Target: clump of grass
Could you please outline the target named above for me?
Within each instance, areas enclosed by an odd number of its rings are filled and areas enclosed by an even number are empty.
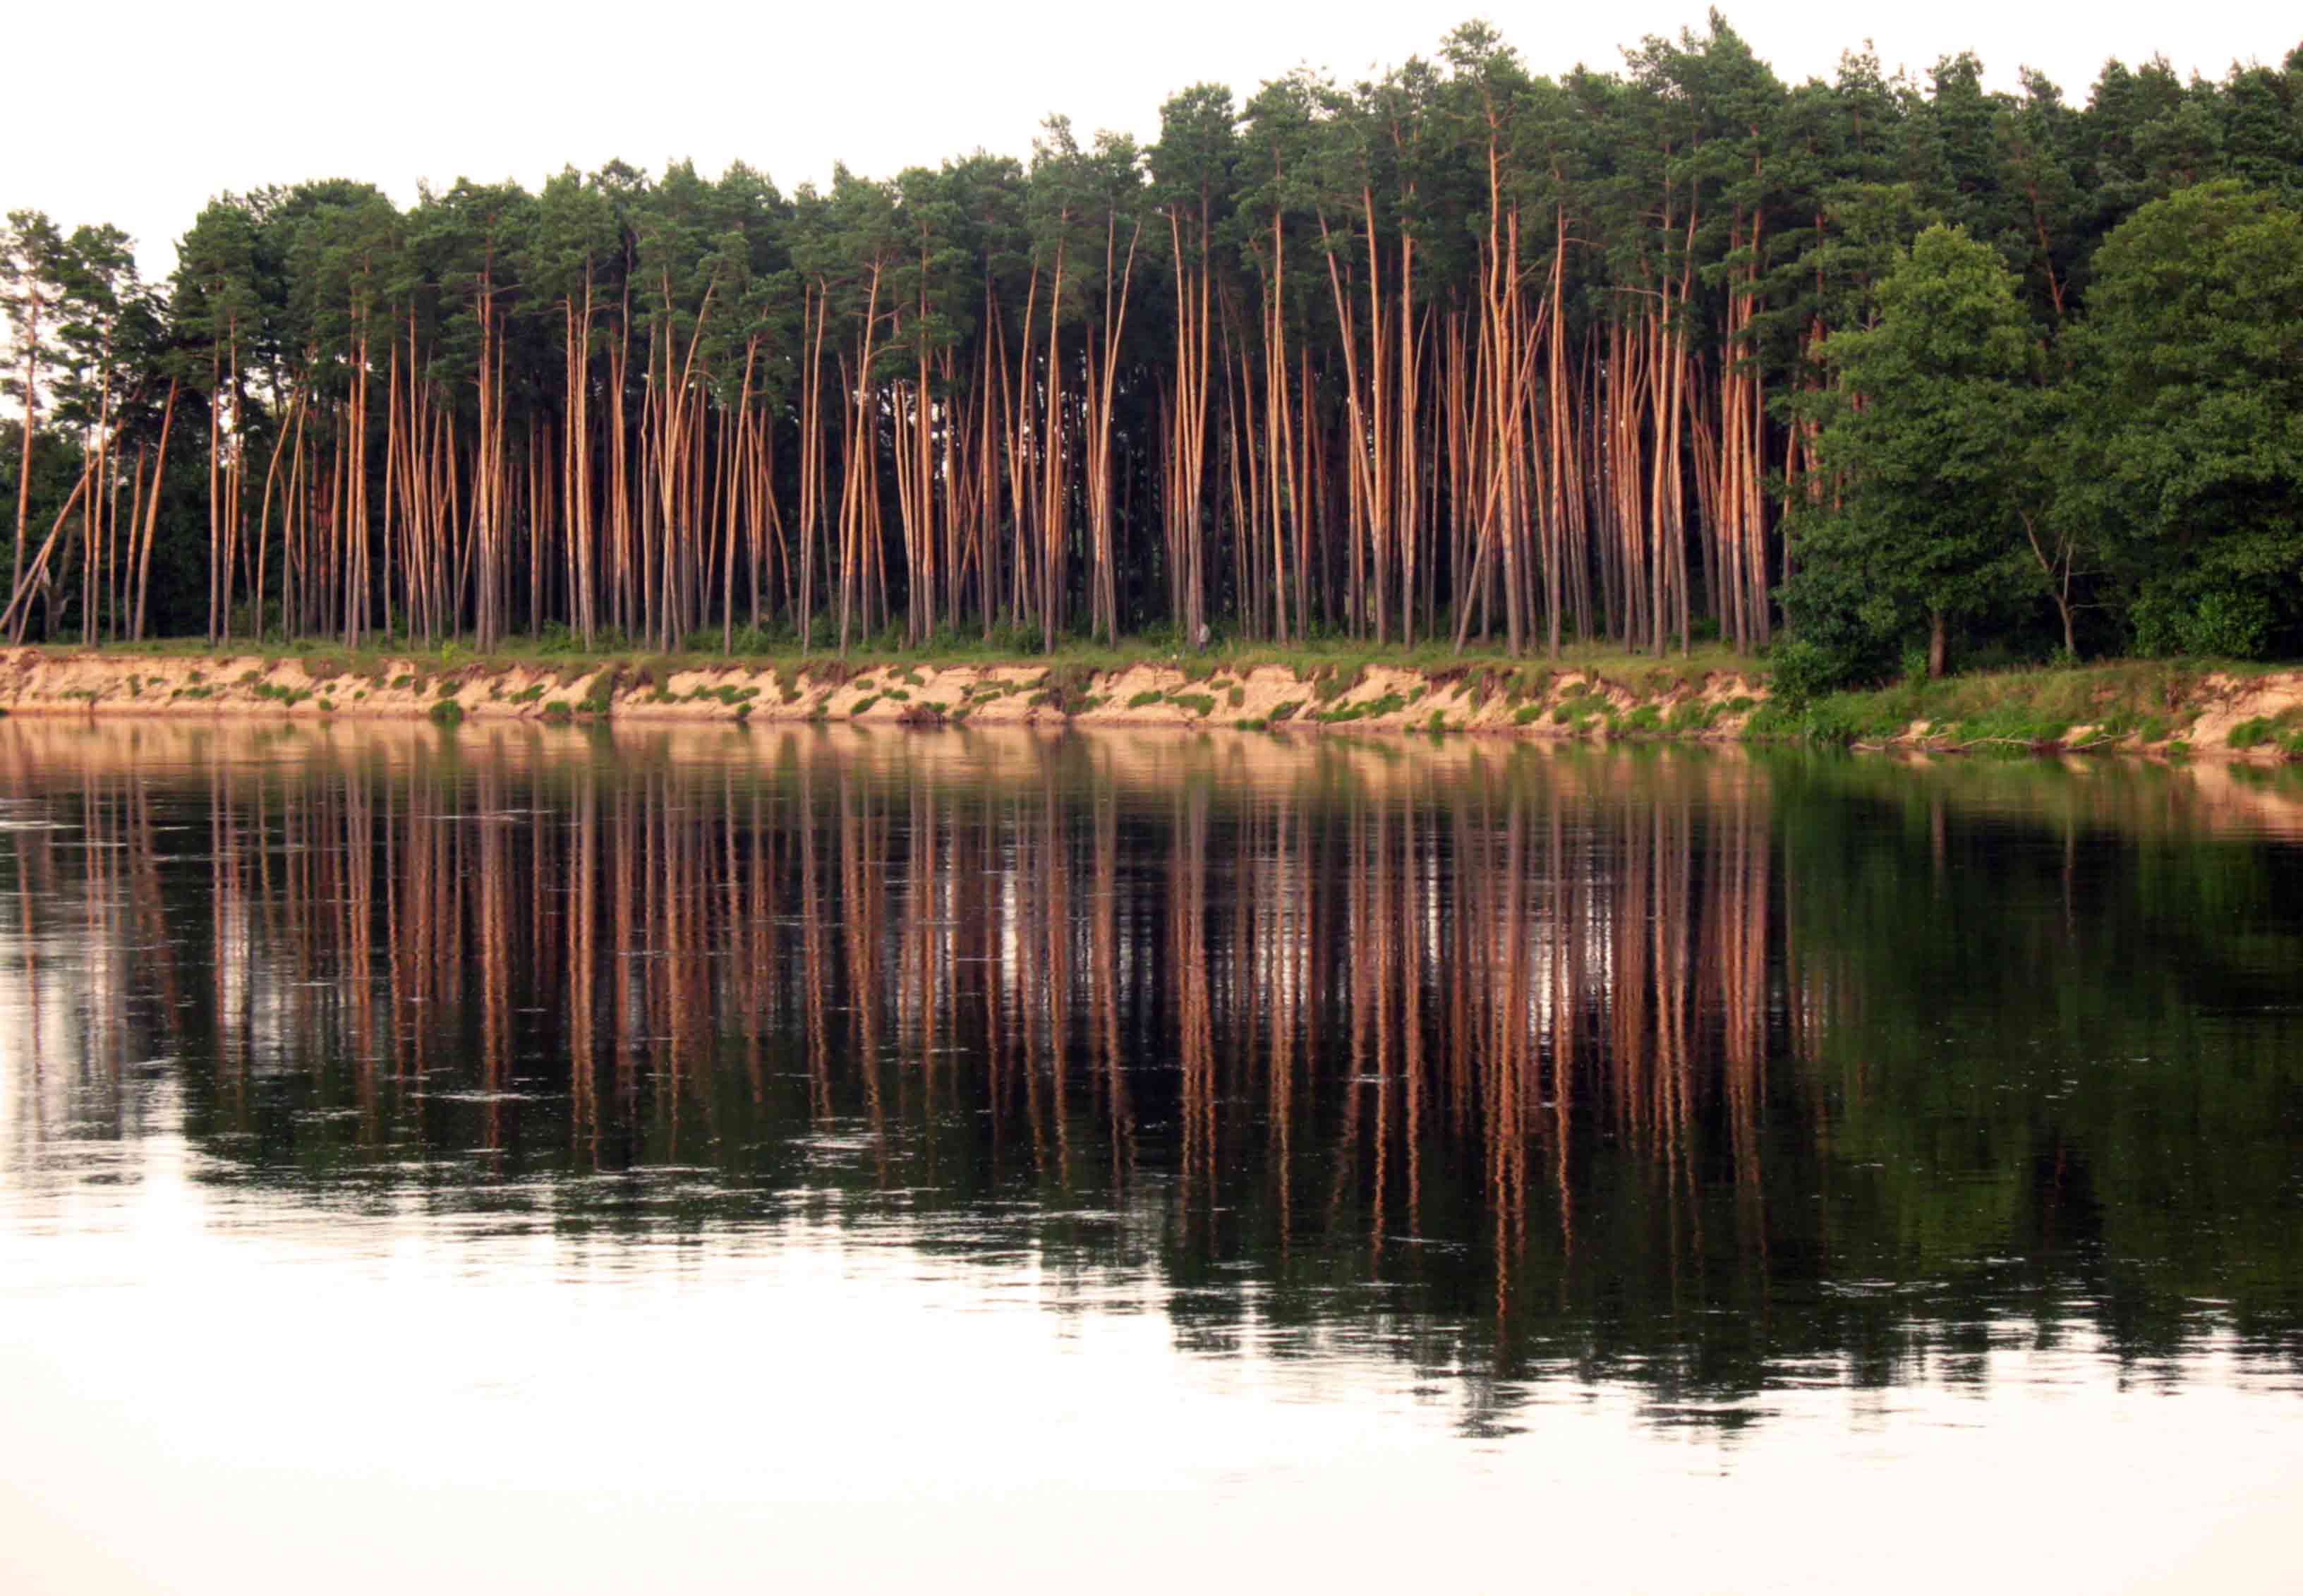
[[[1065,716],[1084,712],[1090,705],[1090,690],[1097,672],[1093,665],[1084,662],[1048,667],[1033,686],[1034,689],[1027,702],[1034,707],[1048,707]]]
[[[1714,723],[1717,712],[1699,698],[1689,697],[1674,705],[1665,721],[1664,729],[1670,735],[1685,735],[1707,730]]]
[[[1293,718],[1305,707],[1305,702],[1301,700],[1286,702],[1274,706],[1266,717],[1268,725],[1278,726]]]
[[[1210,714],[1216,706],[1217,701],[1211,694],[1177,693],[1170,696],[1169,701],[1202,718]]]
[[[1579,734],[1584,731],[1599,718],[1610,712],[1611,706],[1606,697],[1585,688],[1571,694],[1554,706],[1550,714],[1554,722]]]
[[[2252,717],[2235,725],[2227,735],[2227,746],[2235,750],[2245,750],[2268,744],[2283,744],[2293,732],[2298,716],[2294,710],[2286,710],[2272,715]]]
[[[459,726],[465,717],[465,711],[461,704],[452,697],[443,697],[434,703],[427,712],[429,719],[436,725],[445,729],[451,729]]]
[[[1164,690],[1154,688],[1135,694],[1128,699],[1126,707],[1131,710],[1144,708],[1159,704],[1166,698]]]
[[[612,666],[603,667],[595,677],[589,692],[578,706],[578,712],[595,717],[604,717],[609,714],[621,680],[622,672],[620,667]]]
[[[1388,692],[1377,698],[1312,712],[1312,718],[1327,724],[1342,724],[1395,714],[1406,707],[1406,700],[1398,692]]]
[[[1330,664],[1320,668],[1313,673],[1312,680],[1313,697],[1320,704],[1330,704],[1345,696],[1364,680],[1365,668],[1364,664],[1354,664],[1347,671],[1339,665]]]

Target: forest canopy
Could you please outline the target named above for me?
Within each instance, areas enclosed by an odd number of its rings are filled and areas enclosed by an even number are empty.
[[[1301,69],[1241,96],[1205,82],[1175,94],[1150,145],[1050,117],[1026,161],[986,153],[784,192],[755,168],[561,171],[540,189],[461,181],[402,208],[370,183],[339,178],[215,197],[196,216],[166,283],[141,282],[126,236],[14,210],[0,242],[13,410],[0,470],[14,519],[4,627],[10,638],[543,641],[594,648],[925,646],[958,637],[1043,649],[1068,636],[1356,640],[1547,651],[1592,639],[1660,653],[1707,638],[1774,656],[1793,689],[1968,662],[2129,652],[2259,656],[2303,653],[2303,55],[2208,80],[2110,62],[2080,106],[2034,72],[2002,93],[1963,53],[1913,80],[1854,51],[1828,81],[1784,82],[1716,13],[1707,31],[1643,41],[1616,71],[1539,75],[1486,23],[1458,27],[1433,55],[1352,83]]]

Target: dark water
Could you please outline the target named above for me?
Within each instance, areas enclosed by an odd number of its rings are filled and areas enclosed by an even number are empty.
[[[8,1589],[404,1588],[415,1579],[557,1589],[695,1585],[1454,1582],[1475,1589],[2296,1589],[2303,1447],[2303,783],[2283,773],[1303,739],[708,730],[617,734],[46,724],[0,721],[0,1575]]]

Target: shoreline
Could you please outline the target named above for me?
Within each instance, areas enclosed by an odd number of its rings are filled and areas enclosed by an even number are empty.
[[[2286,761],[2302,750],[2303,671],[2169,672],[2145,681],[2134,662],[1968,680],[2003,687],[2009,714],[1951,723],[1911,714],[1916,687],[1841,696],[1793,713],[1775,709],[1759,670],[1628,656],[1603,664],[1480,661],[1437,666],[1348,657],[1312,668],[1247,659],[846,663],[839,661],[467,658],[407,652],[347,660],[319,654],[120,653],[30,646],[0,652],[0,710],[11,714],[105,718],[156,715],[287,719],[524,720],[559,724],[603,721],[1193,728],[1244,730],[1348,730],[1597,741],[1834,741],[1859,748],[1950,754],[1991,749]],[[2076,698],[2105,711],[2091,722],[2052,717],[2023,686],[2053,681],[2059,704]],[[2133,713],[2145,696],[2157,713]]]
[[[933,726],[993,725],[1371,730],[1581,738],[1649,734],[1734,741],[1767,692],[1756,676],[1655,663],[1644,680],[1623,681],[1624,671],[1477,663],[1440,669],[1350,661],[1304,671],[1286,664],[1205,659],[1171,663],[913,662],[851,665],[838,662],[446,659],[412,653],[381,655],[354,669],[337,660],[252,653],[132,654],[26,647],[0,653],[0,711],[30,715],[430,719],[448,724],[470,720],[770,722]]]

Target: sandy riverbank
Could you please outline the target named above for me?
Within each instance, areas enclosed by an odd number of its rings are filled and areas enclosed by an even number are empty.
[[[1766,689],[1741,675],[1715,671],[1685,674],[1662,664],[1632,682],[1574,669],[1472,667],[1435,671],[1375,665],[1328,668],[1307,676],[1281,664],[1234,667],[1135,663],[1113,671],[1037,663],[780,667],[738,662],[674,668],[645,662],[548,663],[387,657],[352,668],[327,660],[297,656],[119,654],[26,647],[0,654],[0,707],[13,714],[105,715],[162,714],[215,716],[572,719],[1156,726],[1488,733],[1570,737],[1649,732],[1729,740],[1738,735]]]
[[[840,662],[443,659],[434,654],[366,655],[356,663],[314,654],[119,653],[26,647],[0,652],[0,708],[11,714],[91,716],[165,714],[228,717],[744,722],[846,722],[870,724],[1152,726],[1718,741],[1811,734],[1818,720],[1768,720],[1767,683],[1759,673],[1628,658],[1602,667],[1484,663],[1440,667],[1345,662],[1312,669],[1243,661],[1135,661],[1106,668],[1067,663],[896,663],[852,667]],[[1860,746],[1944,752],[2015,745],[2045,751],[2195,754],[2278,761],[2303,747],[2303,671],[2189,670],[2113,662],[2062,672],[2019,672],[1841,697],[1820,706],[1843,717],[1837,738]],[[1906,718],[1909,694],[1978,701]]]

